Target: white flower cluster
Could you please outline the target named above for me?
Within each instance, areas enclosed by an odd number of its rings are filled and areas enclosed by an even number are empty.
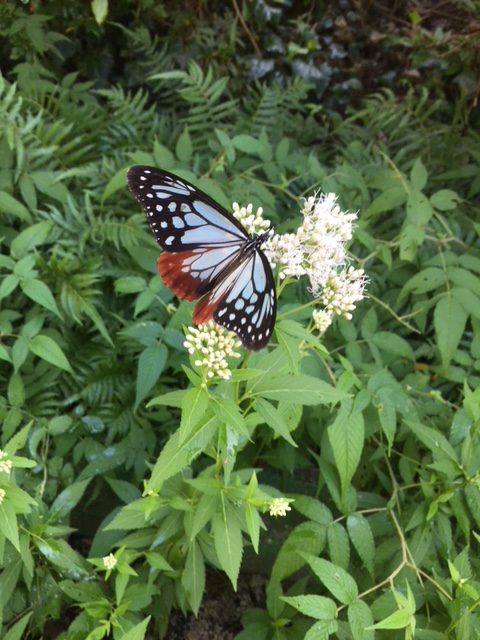
[[[276,498],[270,503],[269,507],[270,515],[275,517],[282,516],[286,516],[287,511],[292,510],[288,503],[288,501],[283,498]]]
[[[253,205],[249,203],[247,207],[240,207],[238,203],[234,202],[232,206],[233,210],[233,215],[242,225],[250,235],[258,235],[266,232],[270,226],[270,221],[263,219],[262,215],[263,213],[263,207],[258,207],[256,214],[253,214]]]
[[[108,556],[103,557],[103,563],[106,569],[109,570],[113,570],[115,567],[117,563],[117,559],[115,557],[111,552]]]
[[[4,499],[6,494],[5,490],[0,488],[0,504],[2,503]]]
[[[325,332],[332,322],[332,316],[324,309],[315,309],[312,313],[313,320],[315,329],[322,335]]]
[[[357,215],[342,212],[336,202],[336,194],[320,195],[315,194],[306,200],[302,211],[304,218],[303,223],[294,234],[275,235],[264,243],[264,250],[270,262],[279,264],[279,274],[282,279],[288,276],[299,277],[305,275],[309,278],[311,292],[315,298],[320,298],[325,306],[326,312],[331,316],[335,314],[351,318],[350,311],[355,308],[355,303],[362,299],[367,280],[363,270],[347,266],[348,261],[344,244],[352,238],[353,223]]]
[[[11,460],[7,460],[4,458],[8,458],[8,454],[0,449],[0,472],[5,472],[3,473],[9,474],[12,468],[12,462]]]
[[[217,376],[223,379],[228,380],[231,376],[231,372],[228,367],[227,357],[239,358],[241,354],[233,350],[239,347],[241,343],[237,340],[234,333],[226,331],[214,322],[210,320],[208,324],[201,324],[196,327],[188,327],[186,339],[184,345],[190,354],[200,356],[194,361],[196,367],[205,367],[207,371],[207,377],[210,378]]]

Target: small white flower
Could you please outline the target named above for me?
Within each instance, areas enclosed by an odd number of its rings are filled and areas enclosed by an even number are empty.
[[[212,321],[207,324],[202,324],[197,327],[188,327],[186,338],[184,344],[190,355],[197,355],[194,363],[196,367],[205,367],[207,376],[210,380],[216,376],[221,378],[227,380],[231,377],[231,372],[226,358],[239,358],[241,354],[233,350],[239,347],[241,343],[237,340],[235,334],[227,331]]]
[[[233,211],[233,215],[242,225],[246,230],[249,235],[259,235],[268,231],[271,221],[263,219],[263,207],[258,207],[256,214],[253,214],[253,205],[249,203],[247,207],[240,207],[238,203],[234,202],[232,206]]]
[[[6,494],[5,490],[0,488],[0,504],[2,503],[4,499]]]
[[[111,552],[108,556],[103,557],[103,563],[106,569],[109,570],[113,570],[115,567],[117,563],[117,559],[115,557]]]
[[[292,510],[288,503],[288,501],[283,498],[276,498],[270,503],[269,507],[270,515],[275,517],[282,516],[286,516],[286,512]]]
[[[11,460],[7,460],[8,454],[0,449],[0,472],[5,472],[3,473],[9,474],[12,468],[12,462]]]

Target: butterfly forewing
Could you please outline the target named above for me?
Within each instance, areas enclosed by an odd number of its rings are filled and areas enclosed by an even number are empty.
[[[204,193],[185,181],[167,172],[151,167],[140,166],[129,169],[127,178],[129,188],[145,210],[150,225],[157,241],[162,248],[170,252],[188,251],[195,245],[242,245],[248,238],[245,230],[237,220]]]
[[[159,272],[166,285],[179,297],[190,301],[203,297],[194,308],[193,319],[198,325],[214,319],[217,323],[236,333],[246,348],[256,351],[266,346],[273,332],[276,314],[276,301],[274,280],[268,260],[260,249],[262,238],[252,239],[237,220],[204,193],[183,179],[157,168],[137,165],[129,170],[127,178],[129,188],[144,209],[157,242],[164,250],[157,262]]]

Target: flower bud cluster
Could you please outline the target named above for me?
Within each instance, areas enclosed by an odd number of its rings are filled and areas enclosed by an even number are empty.
[[[233,210],[233,215],[242,225],[246,230],[249,235],[259,235],[266,232],[270,226],[270,221],[263,218],[263,207],[258,207],[256,214],[253,213],[253,206],[250,202],[247,207],[240,207],[238,203],[234,202],[232,206]]]
[[[227,331],[212,321],[207,324],[202,324],[197,327],[188,327],[186,338],[184,345],[190,354],[196,356],[194,363],[196,367],[204,367],[207,372],[207,377],[211,379],[216,376],[225,380],[229,379],[231,375],[227,358],[239,358],[241,354],[235,351],[241,344],[236,338],[235,334]]]
[[[8,455],[7,453],[1,450],[0,451],[0,472],[5,472],[3,473],[9,474],[12,468],[12,461],[7,459]]]

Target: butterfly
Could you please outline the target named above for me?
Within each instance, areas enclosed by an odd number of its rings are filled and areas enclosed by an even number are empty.
[[[166,286],[180,298],[191,301],[201,298],[194,308],[193,321],[197,324],[207,323],[211,319],[237,335],[244,346],[251,351],[258,351],[264,348],[272,337],[276,316],[276,301],[275,286],[271,267],[261,248],[268,236],[268,232],[255,237],[250,236],[239,222],[215,201],[187,181],[161,169],[147,166],[134,166],[128,171],[127,180],[129,189],[145,210],[151,228],[157,242],[163,250],[157,261],[157,268]]]

